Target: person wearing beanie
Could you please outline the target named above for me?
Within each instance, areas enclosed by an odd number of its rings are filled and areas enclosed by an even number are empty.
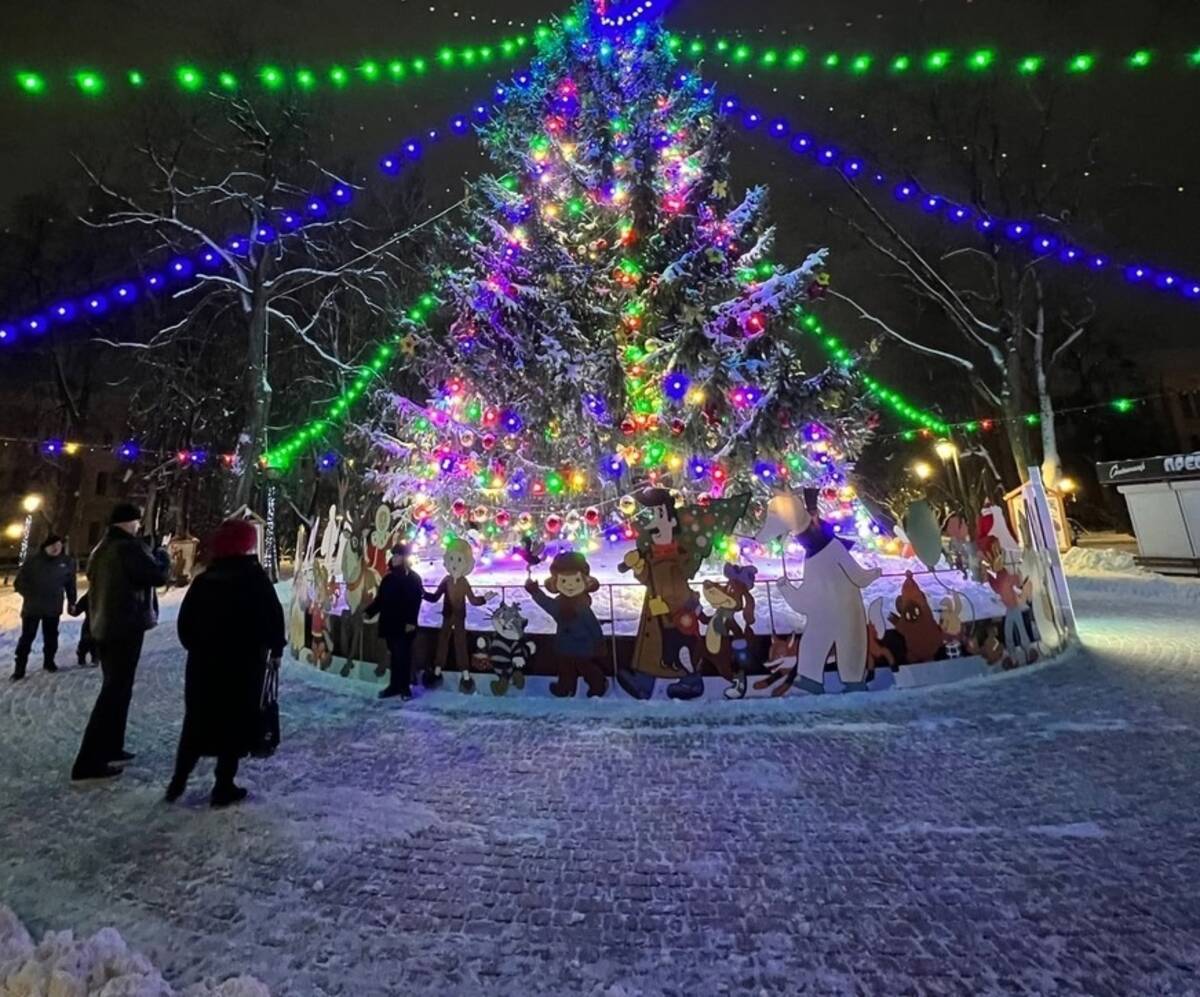
[[[178,619],[178,636],[187,653],[184,693],[184,718],[173,775],[165,794],[166,802],[176,802],[186,790],[188,780],[200,757],[216,757],[215,782],[209,801],[217,808],[243,801],[248,792],[234,783],[240,760],[258,747],[262,733],[262,702],[268,667],[277,669],[286,641],[284,614],[275,590],[257,556],[258,534],[253,524],[244,520],[226,520],[216,531],[209,544],[209,567],[193,580],[182,602]]]
[[[15,591],[22,596],[22,630],[16,649],[13,682],[25,678],[27,663],[39,626],[42,630],[44,671],[57,672],[55,658],[58,646],[59,626],[65,601],[73,615],[76,601],[76,569],[73,559],[66,554],[63,539],[52,533],[42,543],[38,551],[21,566],[14,583]]]
[[[374,598],[364,611],[365,618],[379,616],[379,635],[387,644],[390,661],[390,682],[379,694],[379,698],[384,699],[398,696],[405,701],[412,699],[411,682],[411,657],[424,590],[421,578],[411,569],[409,560],[410,552],[406,545],[399,545],[392,550],[388,573],[383,578]]]
[[[101,689],[87,725],[71,775],[75,781],[113,778],[121,773],[121,766],[135,757],[124,749],[127,717],[145,632],[157,624],[157,602],[154,588],[168,582],[169,559],[164,549],[150,550],[139,537],[142,512],[134,505],[122,502],[113,509],[106,534],[90,556],[88,567],[88,622],[100,659],[102,674]]]

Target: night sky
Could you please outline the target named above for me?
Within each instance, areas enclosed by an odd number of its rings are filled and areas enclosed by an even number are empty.
[[[236,58],[317,67],[434,52],[441,45],[489,42],[563,10],[554,0],[517,0],[504,4],[403,0],[213,0],[199,5],[150,0],[84,4],[76,0],[47,0],[6,10],[4,72],[30,67],[58,77],[83,65],[121,76],[128,67],[163,74],[182,61],[215,67]],[[1077,234],[1085,243],[1117,256],[1123,251],[1200,276],[1200,185],[1196,169],[1200,145],[1194,125],[1200,70],[1156,68],[1140,79],[1110,67],[1053,87],[1057,118],[1045,148],[1048,166],[1083,184],[1082,204],[1090,218]],[[1056,55],[1091,49],[1114,59],[1140,45],[1176,53],[1200,46],[1200,5],[1187,0],[1132,3],[1109,0],[875,0],[869,2],[783,3],[766,0],[675,0],[667,23],[681,30],[752,31],[774,44],[886,54],[945,46],[961,51],[991,44],[1008,56],[1036,50]],[[991,84],[950,78],[939,87],[915,81],[822,79],[819,69],[792,76],[723,71],[710,62],[709,76],[831,141],[927,179],[953,196],[966,196],[955,168],[950,130],[924,141],[931,99],[966,115],[988,87],[999,105],[1021,105],[1011,70]],[[113,91],[95,102],[60,93],[32,101],[8,88],[0,99],[1,219],[18,197],[50,188],[69,199],[83,192],[71,152],[99,161],[136,138],[137,98]],[[837,286],[868,298],[880,294],[879,265],[826,210],[844,194],[836,177],[796,161],[762,137],[738,140],[738,179],[771,184],[783,258],[796,257],[818,245],[830,245]],[[371,171],[378,155],[417,129],[457,111],[493,77],[476,71],[446,75],[432,72],[423,84],[367,92],[361,83],[323,105],[332,140]],[[1124,337],[1133,329],[1148,346],[1190,346],[1200,327],[1200,307],[1123,287],[1118,277],[1097,285],[1106,335]],[[458,196],[461,176],[480,168],[479,153],[462,144],[426,167],[428,198],[435,208]],[[1083,152],[1091,135],[1100,138],[1102,168],[1085,184]],[[1021,112],[1015,110],[1005,133],[1023,143]]]

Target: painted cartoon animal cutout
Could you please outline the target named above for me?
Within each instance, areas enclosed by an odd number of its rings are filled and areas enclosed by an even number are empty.
[[[535,642],[526,636],[528,620],[516,605],[502,602],[491,615],[493,631],[488,637],[478,636],[475,663],[476,670],[495,672],[496,678],[489,684],[493,695],[504,696],[511,685],[519,690],[525,687],[526,668],[530,663],[536,650]]]
[[[940,599],[939,625],[942,632],[942,647],[940,656],[952,659],[974,654],[978,652],[978,648],[970,634],[968,621],[964,620],[965,603],[961,593],[955,592]]]
[[[746,693],[749,650],[755,619],[755,602],[753,588],[757,571],[755,567],[726,564],[723,570],[726,582],[705,581],[702,586],[703,597],[713,612],[700,611],[699,620],[708,626],[701,647],[700,664],[710,664],[730,685],[723,694],[728,699],[741,699]],[[738,622],[739,613],[743,622]]]
[[[803,691],[815,694],[824,693],[824,666],[832,653],[836,653],[839,677],[846,692],[866,690],[867,652],[867,621],[861,592],[881,576],[881,569],[863,567],[850,556],[849,549],[854,544],[837,536],[830,525],[819,520],[816,489],[805,489],[805,498],[809,522],[796,539],[806,551],[803,581],[797,586],[786,580],[780,583],[781,594],[790,607],[807,618],[799,649],[797,681]]]
[[[1006,666],[1015,667],[1036,661],[1038,656],[1033,638],[1028,629],[1025,614],[1032,592],[1032,581],[1008,569],[1006,556],[999,544],[993,544],[989,552],[989,563],[987,571],[988,583],[996,593],[1005,609],[1003,625],[1003,642],[1006,654]]]
[[[768,674],[754,682],[753,688],[757,691],[771,689],[771,696],[778,698],[787,695],[794,685],[798,674],[798,662],[800,639],[795,633],[786,636],[772,635],[767,662]]]
[[[909,664],[928,662],[937,659],[943,643],[943,631],[931,610],[926,596],[909,570],[906,574],[899,594],[896,599],[896,611],[889,616],[889,621],[904,640],[905,662]]]

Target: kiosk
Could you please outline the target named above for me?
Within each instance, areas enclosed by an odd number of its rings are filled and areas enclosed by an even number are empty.
[[[1166,573],[1181,574],[1200,574],[1200,451],[1190,453],[1102,463],[1096,465],[1100,483],[1116,487],[1125,498],[1135,532],[1139,553],[1136,561],[1143,566]]]

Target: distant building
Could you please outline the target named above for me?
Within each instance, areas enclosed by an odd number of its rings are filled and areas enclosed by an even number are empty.
[[[1200,353],[1194,350],[1182,351],[1156,351],[1151,357],[1158,379],[1161,393],[1160,406],[1165,421],[1170,427],[1175,439],[1164,442],[1161,453],[1198,451],[1200,447]]]

